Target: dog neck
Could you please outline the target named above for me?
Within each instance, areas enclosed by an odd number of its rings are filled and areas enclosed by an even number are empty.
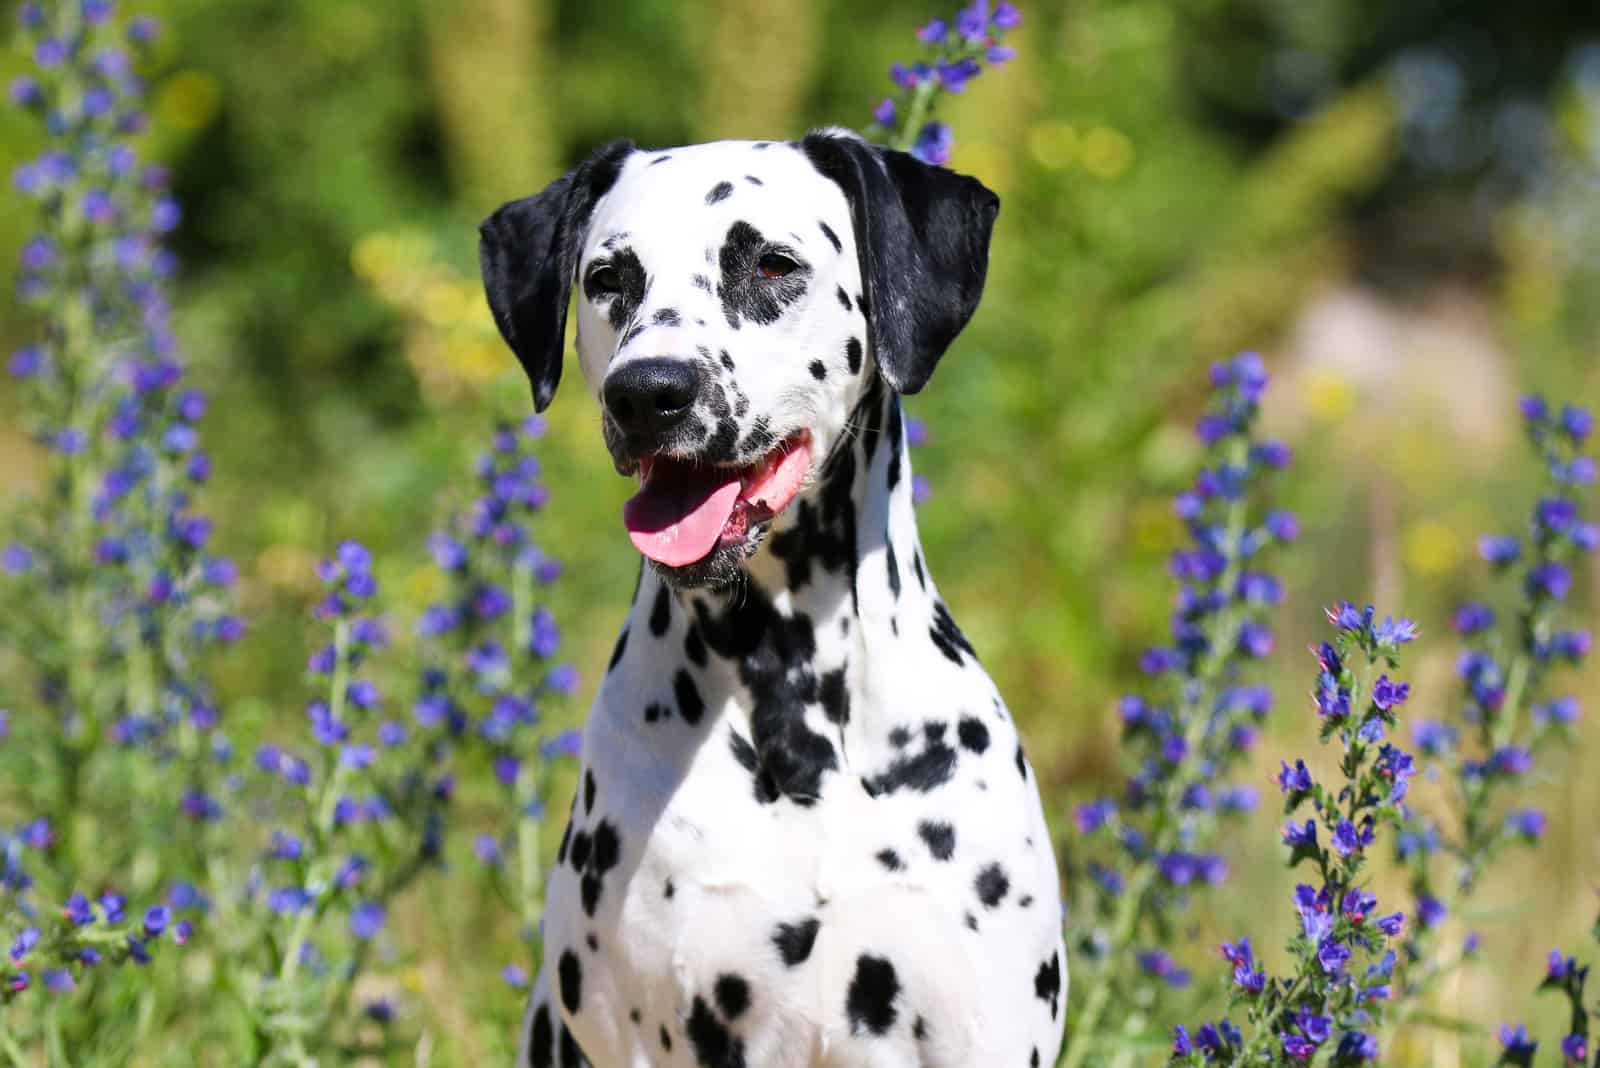
[[[892,681],[942,658],[958,662],[972,652],[939,599],[921,554],[913,506],[911,474],[899,397],[875,379],[858,402],[846,432],[824,460],[817,483],[793,502],[736,583],[720,588],[675,590],[647,567],[611,668],[627,663],[627,690],[672,690],[675,710],[659,699],[644,711],[645,718],[678,716],[689,726],[709,732],[722,717],[731,721],[735,755],[756,777],[758,791],[808,804],[819,797],[829,771],[862,772],[856,764],[882,748],[898,722],[888,722]],[[634,652],[634,641],[666,641],[667,660]],[[673,667],[671,681],[647,676]]]

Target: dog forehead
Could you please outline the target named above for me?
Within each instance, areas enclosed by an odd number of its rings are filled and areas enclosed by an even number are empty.
[[[586,244],[589,254],[624,243],[640,252],[644,246],[654,250],[681,244],[683,251],[697,253],[709,244],[720,244],[729,227],[742,220],[774,241],[834,253],[820,222],[831,232],[847,238],[850,232],[849,207],[839,186],[819,172],[799,147],[785,142],[723,141],[635,153],[629,158],[615,184],[597,206]]]

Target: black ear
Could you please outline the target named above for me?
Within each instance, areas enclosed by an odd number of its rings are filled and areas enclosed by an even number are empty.
[[[846,133],[814,132],[804,138],[802,148],[820,172],[840,185],[851,207],[872,345],[879,371],[892,388],[905,395],[919,391],[930,378],[939,359],[973,315],[980,298],[986,274],[991,231],[999,209],[999,197],[973,178],[923,163],[907,153],[874,146]]]
[[[506,203],[480,224],[480,267],[490,307],[498,329],[523,366],[531,382],[536,410],[542,413],[551,402],[561,375],[568,302],[582,244],[595,203],[611,188],[634,144],[620,139],[600,147],[592,157],[536,195]]]

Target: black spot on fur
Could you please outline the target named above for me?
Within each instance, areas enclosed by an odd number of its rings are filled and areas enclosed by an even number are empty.
[[[665,1025],[661,1025],[659,1033],[659,1038],[661,1046],[664,1051],[670,1052],[672,1048],[672,1043],[670,1035]]]
[[[671,597],[668,587],[662,582],[658,587],[656,596],[654,600],[649,621],[650,631],[657,637],[664,636],[671,622]]]
[[[731,373],[735,371],[735,367],[734,362],[726,349],[720,350],[720,362],[723,368]]]
[[[975,932],[979,931],[979,925],[976,916],[969,911],[964,914],[964,923],[967,928]]]
[[[921,821],[918,827],[918,834],[927,845],[934,859],[941,861],[949,861],[953,856],[955,845],[955,830],[951,824],[939,821]]]
[[[707,205],[714,205],[728,198],[733,191],[733,183],[726,181],[720,181],[706,194],[705,201]]]
[[[680,669],[673,678],[674,694],[680,715],[689,726],[698,725],[703,715],[705,708],[703,700],[692,678],[686,670]]]
[[[874,855],[876,860],[888,871],[895,872],[903,870],[904,864],[896,851],[890,848],[884,848]]]
[[[912,1031],[914,1039],[918,1041],[923,1041],[927,1038],[928,1029],[924,1018],[920,1015],[915,1018]]]
[[[558,850],[557,860],[558,864],[565,864],[573,833],[573,822],[569,819],[563,834]]]
[[[887,434],[890,442],[890,458],[887,467],[886,481],[888,490],[892,493],[901,479],[902,458],[904,445],[903,434],[903,417],[899,398],[892,395],[888,416]],[[926,582],[921,570],[920,550],[914,549],[914,565],[920,585],[926,591]]]
[[[837,288],[837,298],[845,311],[852,311],[852,305],[849,297],[842,286]]]
[[[705,1068],[745,1068],[744,1046],[715,1015],[703,997],[695,996],[686,1031],[699,1065]]]
[[[571,949],[563,951],[559,959],[558,968],[559,987],[563,1005],[569,1014],[577,1014],[580,1008],[581,1000],[582,970],[580,962]]]
[[[1020,897],[1018,901],[1018,907],[1025,908],[1031,907],[1035,899],[1032,894],[1025,894]]]
[[[708,293],[712,292],[712,285],[710,280],[705,274],[697,273],[692,276],[691,282],[694,286]]]
[[[597,786],[591,769],[585,769],[584,778],[584,807],[586,815],[592,812],[597,790]]]
[[[1023,746],[1019,743],[1016,748],[1014,758],[1016,767],[1023,780],[1026,781],[1027,775],[1027,771]]]
[[[649,162],[648,166],[654,166],[665,162],[672,158],[670,154],[663,154],[654,158]]]
[[[903,725],[897,725],[889,731],[888,738],[890,744],[896,748],[903,748],[909,745],[912,736],[909,728]]]
[[[655,325],[672,326],[679,326],[682,322],[681,315],[673,308],[664,308],[656,311],[652,320]]]
[[[764,185],[761,179],[752,175],[745,175],[745,181],[756,186],[760,186]]]
[[[849,371],[852,375],[860,373],[863,357],[862,345],[859,339],[852,337],[847,340],[845,348],[847,363]]]
[[[692,664],[701,667],[707,666],[708,660],[707,649],[696,625],[691,623],[688,629],[685,640],[685,654]]]
[[[621,660],[625,652],[628,638],[628,631],[625,627],[618,637],[608,664],[607,671],[613,670]]]
[[[579,830],[573,835],[571,850],[571,864],[575,871],[581,873],[587,868],[592,851],[593,841],[589,833],[583,830]]]
[[[795,924],[780,924],[773,936],[773,941],[784,964],[788,967],[796,967],[808,959],[812,951],[820,926],[820,921],[815,917],[809,917]]]
[[[1036,974],[1034,983],[1036,997],[1049,1003],[1052,1021],[1056,1018],[1059,1010],[1059,998],[1062,978],[1059,952],[1055,952],[1049,960],[1041,964]]]
[[[821,360],[812,360],[809,366],[809,371],[816,380],[821,381],[825,380],[826,376],[826,368]]]
[[[990,745],[990,735],[987,726],[976,718],[965,717],[958,722],[958,738],[962,747],[976,754],[983,754]]]
[[[594,916],[603,891],[605,878],[608,872],[618,864],[620,857],[620,839],[615,828],[609,821],[601,819],[595,829],[591,848],[586,844],[584,850],[584,864],[579,862],[578,840],[574,840],[573,867],[581,871],[580,884],[580,896],[583,909],[588,916]],[[580,832],[579,837],[587,842],[588,836]]]
[[[897,1020],[898,1012],[894,1003],[901,989],[894,967],[887,959],[869,954],[863,954],[858,959],[855,972],[847,991],[846,1014],[853,1034],[858,1035],[865,1031],[877,1036],[885,1035]]]
[[[804,720],[805,707],[819,701],[819,683],[813,667],[816,653],[814,630],[810,619],[801,613],[789,617],[779,613],[760,586],[752,581],[715,613],[702,601],[696,604],[701,632],[712,652],[735,661],[740,680],[750,692],[753,703],[751,715],[752,740],[762,774],[769,776],[777,792],[800,805],[811,805],[820,795],[823,775],[838,768],[838,757],[830,740],[810,728]]]
[[[537,1007],[532,1017],[529,1039],[529,1061],[531,1068],[552,1068],[554,1052],[553,1047],[554,1038],[549,1009],[545,1003]]]
[[[980,901],[985,907],[991,909],[997,907],[1007,894],[1010,886],[1009,880],[1000,864],[991,863],[980,870],[974,884]]]
[[[848,723],[850,718],[850,703],[849,694],[845,684],[845,670],[841,668],[823,674],[820,681],[819,691],[821,703],[826,717],[830,722],[842,725]]]
[[[780,278],[769,279],[760,277],[756,271],[757,261],[767,248],[766,240],[757,229],[741,219],[730,226],[719,254],[721,277],[717,289],[725,316],[731,328],[738,329],[745,318],[761,326],[776,323],[786,308],[804,296],[811,269],[798,261],[796,268]]]
[[[819,220],[819,226],[823,234],[834,248],[836,252],[842,252],[842,244],[838,236],[826,222]]]
[[[958,754],[943,738],[944,723],[930,722],[924,726],[924,744],[918,752],[898,752],[883,771],[864,779],[864,784],[873,795],[891,794],[903,788],[926,793],[948,782],[953,774]]]
[[[561,1068],[590,1068],[575,1040],[564,1024],[561,1028],[559,1044],[560,1048]]]
[[[591,932],[586,935],[586,943],[592,952],[599,952],[599,942],[596,934]]]
[[[586,296],[592,303],[605,304],[607,318],[613,330],[622,331],[638,311],[643,301],[648,284],[647,275],[638,257],[631,248],[623,247],[611,253],[608,262],[618,280],[615,292],[608,292],[595,286],[592,281],[596,273],[592,263],[585,274],[582,288]]]
[[[951,616],[947,608],[942,601],[934,601],[934,621],[930,628],[930,637],[936,647],[944,656],[958,666],[964,665],[963,653],[970,657],[975,654],[973,649]]]
[[[756,150],[764,150],[770,147],[771,142],[765,141],[759,141],[754,143],[752,147]]]
[[[758,802],[765,804],[774,803],[780,796],[776,785],[770,776],[763,770],[759,756],[751,743],[736,731],[730,729],[729,735],[732,754],[737,762],[751,774],[754,788],[754,795]]]
[[[654,723],[662,719],[670,718],[671,710],[667,705],[656,702],[652,702],[646,705],[643,714],[646,723]]]
[[[896,555],[892,543],[885,540],[885,561],[889,587],[894,598],[898,600],[901,594],[901,578]]]
[[[1035,1046],[1032,1050],[1030,1057],[1030,1068],[1039,1068],[1040,1064],[1040,1055],[1038,1050]]]
[[[717,1006],[729,1021],[735,1020],[747,1010],[750,1004],[750,990],[748,982],[739,975],[729,973],[718,976],[714,986],[714,995]]]
[[[926,573],[920,551],[915,551],[913,558],[913,572],[918,581],[920,588],[926,591],[927,587]]]
[[[663,888],[663,898],[670,901],[675,895],[675,883],[669,878],[665,880]]]

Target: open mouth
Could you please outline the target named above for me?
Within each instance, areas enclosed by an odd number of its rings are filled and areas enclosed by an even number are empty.
[[[703,465],[661,454],[640,459],[641,489],[623,505],[624,524],[634,545],[645,556],[667,567],[683,567],[701,560],[722,545],[742,542],[751,528],[776,516],[790,503],[798,491],[811,463],[810,433],[803,431],[785,440],[755,464],[742,468]]]

